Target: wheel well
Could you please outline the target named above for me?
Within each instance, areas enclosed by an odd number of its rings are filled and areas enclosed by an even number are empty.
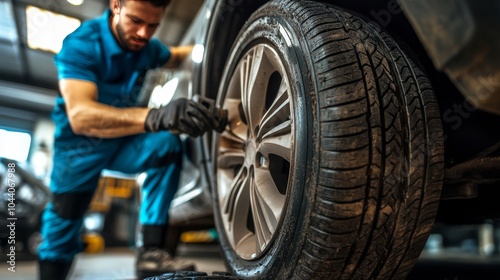
[[[207,51],[203,83],[202,87],[206,90],[206,95],[212,98],[216,97],[226,60],[236,37],[246,21],[257,9],[270,0],[245,1],[241,0],[227,0],[219,2],[210,27],[208,43],[206,47]]]
[[[334,5],[358,14],[368,19],[384,28],[409,54],[414,57],[415,62],[420,64],[430,75],[436,77],[434,84],[438,83],[449,82],[445,75],[436,71],[430,59],[406,17],[399,7],[396,0],[375,0],[371,1],[357,0],[329,0],[325,1],[317,1]],[[226,0],[220,2],[217,13],[211,27],[211,38],[218,38],[215,40],[209,40],[209,44],[207,56],[207,73],[208,77],[205,87],[210,96],[215,97],[218,88],[218,84],[222,75],[224,65],[232,45],[238,33],[251,14],[271,0],[244,1],[242,0]]]
[[[492,184],[486,184],[477,186],[477,196],[469,199],[464,199],[442,200],[439,205],[438,214],[436,218],[436,221],[452,224],[471,224],[482,223],[488,219],[500,219],[500,205],[498,202],[498,198],[500,194],[500,189],[497,182]]]

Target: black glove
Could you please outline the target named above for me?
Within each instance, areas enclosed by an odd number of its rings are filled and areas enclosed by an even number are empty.
[[[146,118],[145,125],[145,130],[148,132],[155,132],[163,130],[169,130],[174,133],[185,133],[193,137],[197,137],[208,131],[213,129],[213,125],[216,121],[212,113],[210,113],[206,107],[199,103],[183,98],[172,101],[165,106],[158,109],[151,109]]]
[[[213,126],[213,129],[217,131],[218,133],[222,133],[225,129],[226,126],[228,122],[228,112],[227,110],[219,109],[215,109],[217,110],[215,114],[214,115],[215,122],[215,126]]]
[[[210,120],[212,124],[212,128],[219,133],[223,132],[228,122],[228,111],[223,109],[221,109],[215,106],[215,102],[211,99],[206,97],[203,97],[199,95],[195,95],[193,98],[194,101],[203,105],[210,112],[211,116]]]

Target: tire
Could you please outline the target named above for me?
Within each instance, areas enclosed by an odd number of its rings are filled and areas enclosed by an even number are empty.
[[[226,65],[217,99],[218,104],[229,111],[229,124],[221,135],[215,138],[214,155],[217,159],[217,183],[213,190],[215,219],[224,256],[229,272],[242,279],[404,279],[416,262],[433,225],[439,201],[443,175],[443,135],[437,104],[430,83],[423,73],[385,32],[359,17],[335,7],[312,1],[287,1],[271,1],[254,13],[242,29],[233,46]]]

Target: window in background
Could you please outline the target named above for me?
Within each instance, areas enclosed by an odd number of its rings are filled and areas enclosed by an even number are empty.
[[[32,6],[26,6],[27,34],[28,46],[33,49],[36,49],[58,53],[62,47],[62,43],[65,37],[79,27],[81,23],[78,19],[55,13]]]
[[[8,1],[0,1],[0,24],[2,31],[0,34],[0,40],[6,40],[9,42],[16,43],[18,40],[17,30],[14,18],[14,10],[11,3]]]
[[[21,132],[11,131],[0,129],[0,157],[12,159],[23,162],[26,161],[30,150],[31,141],[31,137],[29,133]]]

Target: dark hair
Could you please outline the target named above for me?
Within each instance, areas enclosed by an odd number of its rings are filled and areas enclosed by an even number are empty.
[[[170,4],[171,0],[131,0],[134,1],[143,1],[151,3],[153,6],[158,7],[166,7]],[[119,1],[122,5],[125,1],[129,1],[127,0],[120,0]]]

